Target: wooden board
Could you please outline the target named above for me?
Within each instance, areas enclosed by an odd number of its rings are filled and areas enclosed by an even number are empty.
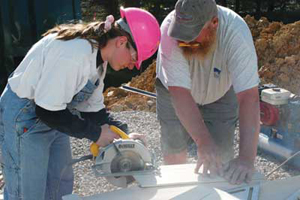
[[[144,200],[170,200],[168,199],[177,200],[198,200],[202,198],[202,200],[211,200],[227,199],[234,198],[219,190],[215,188],[198,184],[200,185],[180,186],[162,187],[154,188],[156,187],[148,188],[141,188],[136,186],[134,187],[123,189],[87,197],[80,197],[74,194],[64,197],[63,200],[98,200],[117,199]],[[290,200],[289,198],[294,196],[299,191],[300,187],[300,176],[295,176],[297,177],[293,177],[281,180],[269,181],[265,182],[260,185],[260,189],[259,200]],[[202,196],[207,195],[209,196]]]
[[[300,189],[294,193],[287,198],[286,200],[300,200]]]
[[[160,167],[160,174],[158,175],[151,174],[145,175],[135,175],[134,177],[138,183],[140,187],[144,188],[153,187],[171,186],[182,185],[194,185],[199,184],[212,185],[220,189],[226,189],[230,188],[237,187],[236,185],[230,185],[226,180],[221,177],[212,178],[204,177],[199,174],[195,174],[194,171],[196,164],[184,164],[180,165],[164,165]],[[253,177],[252,186],[260,182],[266,178],[260,173],[255,173]],[[241,187],[245,187],[250,185],[242,184]]]
[[[199,185],[197,186],[170,187],[166,188],[141,188],[136,186],[126,189],[122,189],[115,191],[96,195],[88,197],[80,197],[76,195],[70,195],[63,198],[63,200],[98,200],[119,199],[142,200],[200,200],[198,199],[205,200],[239,200],[231,195],[221,190],[214,188],[201,186]]]
[[[290,197],[300,189],[300,176],[294,176],[296,177],[292,177],[284,179],[271,181],[266,182],[261,185],[261,191],[259,197],[259,199],[265,200],[263,199],[280,200],[286,200]]]
[[[97,200],[118,199],[143,200],[170,200],[168,199],[177,200],[200,200],[198,199],[207,200],[220,200],[227,199],[225,200],[237,199],[224,191],[239,187],[246,187],[250,185],[230,185],[227,181],[225,181],[221,178],[210,179],[206,178],[198,178],[199,175],[193,176],[189,171],[193,172],[193,165],[181,166],[172,165],[174,167],[168,168],[171,166],[162,166],[162,168],[164,175],[156,179],[156,185],[161,185],[158,187],[154,187],[153,181],[146,183],[152,186],[150,187],[143,188],[136,186],[128,188],[100,194],[88,197],[80,197],[76,194],[65,196],[62,200]],[[257,185],[260,181],[259,192],[259,200],[264,200],[268,199],[277,200],[286,200],[291,197],[299,191],[300,187],[300,176],[293,177],[281,180],[271,181],[264,181],[262,175],[257,172],[254,176],[254,180],[251,185]],[[165,176],[165,170],[168,170],[169,175]],[[176,184],[169,182],[172,181],[178,182]],[[185,173],[181,173],[184,168]],[[174,176],[174,171],[178,173]],[[164,179],[170,178],[172,180],[166,180]],[[184,181],[188,185],[183,185]]]

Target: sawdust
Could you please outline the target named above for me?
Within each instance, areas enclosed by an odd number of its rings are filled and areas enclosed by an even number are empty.
[[[284,24],[281,22],[270,22],[265,18],[263,17],[259,20],[255,20],[254,18],[248,15],[244,18],[250,29],[253,37],[258,58],[259,74],[262,83],[273,83],[294,93],[299,95],[300,77],[300,21],[289,24]],[[121,90],[117,88],[109,88],[104,92],[105,99],[105,103],[109,109],[114,111],[139,110],[155,112],[155,100],[151,98]],[[155,71],[156,63],[154,62],[148,67],[146,71],[139,76],[132,79],[129,83],[130,86],[155,93],[154,83],[155,79]]]

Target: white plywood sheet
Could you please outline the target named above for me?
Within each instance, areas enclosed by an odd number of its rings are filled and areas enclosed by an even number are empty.
[[[286,200],[300,200],[300,189],[294,193],[287,198]]]
[[[151,174],[143,175],[135,175],[134,177],[138,183],[140,187],[146,188],[151,187],[173,186],[180,185],[193,185],[198,184],[213,185],[218,188],[225,189],[236,187],[236,185],[230,185],[226,180],[221,177],[212,178],[204,177],[200,174],[195,174],[194,171],[196,164],[183,164],[181,165],[164,165],[160,167],[160,174],[158,175]],[[263,175],[259,173],[254,173],[252,184],[255,184],[265,179]],[[248,186],[247,184],[242,184],[241,187]]]
[[[201,180],[198,184],[186,185],[177,185],[162,187],[155,187],[143,188],[136,186],[128,188],[100,194],[88,197],[80,197],[75,194],[66,196],[63,200],[97,200],[118,199],[143,200],[170,200],[168,199],[177,200],[200,200],[198,199],[207,200],[221,200],[225,199],[228,200],[236,198],[223,191],[227,189],[227,190],[238,187],[244,187],[241,185],[237,186],[235,185],[231,185],[217,178],[217,179],[213,181],[205,180]],[[253,182],[261,182],[259,192],[259,200],[265,200],[269,199],[276,200],[291,200],[287,198],[294,197],[299,192],[300,188],[300,176],[293,177],[281,180],[271,181],[258,181],[263,177],[258,173],[253,177],[257,180]],[[244,186],[246,187],[250,185]]]
[[[261,185],[261,193],[260,191],[259,199],[265,200],[263,199],[280,200],[286,200],[299,190],[300,190],[300,176],[294,176],[296,177],[292,177],[284,179],[279,180],[269,181],[266,182]]]
[[[198,199],[205,200],[238,200],[237,198],[221,190],[215,188],[197,185],[197,186],[170,187],[164,188],[145,188],[133,187],[126,189],[122,189],[115,191],[96,195],[88,197],[82,197],[79,199],[77,195],[69,195],[67,199],[63,199],[66,200],[98,200],[119,199],[142,200],[200,200]]]

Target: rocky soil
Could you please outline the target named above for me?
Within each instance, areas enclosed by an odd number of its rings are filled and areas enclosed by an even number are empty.
[[[284,24],[280,22],[274,22],[270,23],[266,18],[262,18],[257,21],[252,17],[248,16],[245,19],[249,26],[251,30],[253,36],[258,57],[259,67],[259,73],[262,83],[272,83],[281,87],[287,89],[296,94],[299,94],[300,78],[300,21],[295,22],[290,24]]]

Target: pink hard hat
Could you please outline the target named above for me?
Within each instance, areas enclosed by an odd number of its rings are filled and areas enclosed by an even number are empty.
[[[128,25],[130,30],[129,30],[133,40],[134,40],[137,51],[137,56],[136,68],[140,70],[141,62],[149,58],[155,53],[158,48],[161,36],[160,29],[159,25],[156,19],[152,14],[145,10],[138,8],[124,8],[120,8],[121,17],[126,21]]]

